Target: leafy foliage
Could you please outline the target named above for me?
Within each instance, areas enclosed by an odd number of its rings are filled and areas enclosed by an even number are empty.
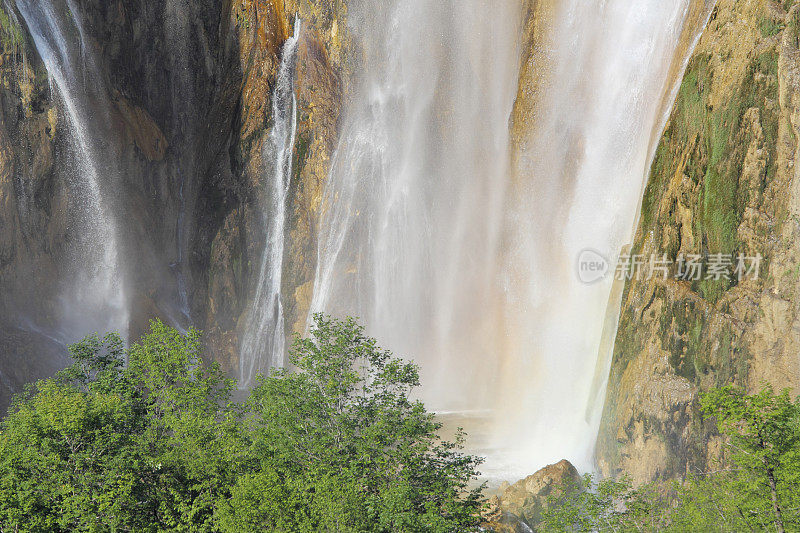
[[[732,480],[734,487],[733,493],[740,501],[737,506],[750,521],[757,521],[758,525],[771,522],[777,531],[783,531],[790,522],[793,530],[800,526],[797,491],[800,472],[800,404],[791,400],[786,390],[776,396],[771,387],[765,386],[758,394],[748,395],[741,389],[731,386],[727,386],[710,392],[703,397],[702,406],[705,412],[716,417],[721,431],[729,436],[734,460],[738,470]]]
[[[702,395],[701,406],[706,415],[717,419],[719,430],[727,437],[730,450],[730,464],[717,472],[689,477],[685,482],[668,485],[650,485],[634,488],[628,479],[595,481],[588,475],[580,485],[569,487],[550,498],[537,529],[543,531],[563,532],[582,531],[659,531],[682,532],[793,531],[800,530],[800,418],[800,401],[792,401],[787,391],[776,394],[768,385],[752,396],[733,386],[725,386]]]
[[[24,36],[23,31],[13,11],[6,2],[0,5],[0,43],[3,53],[15,54],[24,41]]]
[[[249,430],[259,461],[252,474],[241,479],[223,513],[223,521],[237,531],[268,530],[349,531],[462,531],[477,524],[481,489],[468,490],[468,482],[476,476],[476,459],[458,453],[463,435],[454,443],[440,441],[437,434],[441,426],[420,402],[409,400],[410,391],[419,384],[418,368],[380,349],[353,320],[339,321],[318,315],[310,338],[296,340],[290,361],[297,371],[280,370],[262,379],[248,400]],[[269,486],[269,491],[292,503],[289,509],[270,505],[252,506],[259,499],[258,486]]]
[[[202,362],[199,332],[183,334],[154,320],[150,333],[126,350],[119,336],[89,337],[69,348],[75,363],[53,379],[40,381],[16,399],[0,433],[0,531],[284,531],[445,532],[474,530],[481,502],[481,489],[467,489],[479,461],[458,451],[463,435],[452,444],[437,437],[441,425],[409,394],[419,383],[417,368],[380,349],[353,320],[338,321],[318,315],[310,339],[297,339],[290,356],[296,370],[282,370],[263,378],[244,404],[231,401],[235,384],[224,376],[218,365]]]
[[[592,475],[586,474],[580,484],[572,486],[550,498],[542,514],[542,520],[538,527],[541,531],[564,532],[587,531],[656,531],[665,528],[668,506],[668,500],[651,486],[634,489],[629,478],[624,478],[620,480],[608,479],[596,483]]]
[[[17,399],[3,425],[0,441],[0,522],[6,528],[23,531],[99,531],[112,529],[154,531],[190,523],[200,528],[213,522],[214,502],[232,480],[226,473],[234,471],[236,454],[231,450],[237,430],[234,418],[221,400],[228,397],[233,383],[223,378],[217,365],[204,366],[199,359],[199,336],[195,331],[184,336],[158,322],[152,322],[152,332],[126,351],[120,338],[113,334],[102,339],[92,336],[69,348],[75,363],[54,379],[41,381]],[[129,367],[122,365],[127,356]]]

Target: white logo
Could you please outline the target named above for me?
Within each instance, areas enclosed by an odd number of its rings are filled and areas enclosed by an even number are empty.
[[[590,249],[585,249],[578,255],[578,277],[581,282],[587,284],[592,284],[604,278],[609,271],[609,263],[607,259],[597,251]]]

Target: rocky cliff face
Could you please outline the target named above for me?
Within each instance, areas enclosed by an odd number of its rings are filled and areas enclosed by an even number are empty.
[[[796,388],[800,374],[800,284],[800,249],[796,246],[800,235],[800,175],[796,166],[800,112],[800,50],[800,6],[792,0],[720,0],[686,70],[671,117],[657,150],[645,194],[632,254],[667,256],[673,263],[668,276],[630,280],[625,287],[602,425],[597,446],[597,460],[603,475],[615,475],[624,470],[641,482],[705,471],[723,453],[720,440],[698,412],[698,394],[710,387],[733,382],[756,390],[765,381],[776,387]],[[679,258],[697,254],[706,257],[718,253],[734,255],[734,270],[738,256],[763,256],[759,275],[716,279],[678,278],[676,270]]]
[[[293,172],[289,200],[289,218],[284,262],[283,303],[287,318],[287,334],[303,331],[310,302],[316,256],[316,226],[320,215],[322,188],[337,139],[337,127],[347,69],[344,63],[349,45],[346,33],[346,9],[343,2],[334,0],[313,3],[284,1],[257,2],[245,1],[231,3],[229,21],[238,34],[240,63],[243,74],[239,107],[240,123],[234,128],[232,142],[236,172],[242,176],[235,191],[236,199],[216,232],[209,233],[211,254],[207,272],[207,299],[199,299],[206,306],[205,329],[214,352],[228,370],[238,367],[238,345],[246,321],[247,305],[256,289],[258,266],[265,239],[258,197],[266,171],[262,148],[271,128],[271,98],[282,46],[298,16],[303,22],[298,44],[295,87],[298,103],[298,124],[292,164]]]
[[[58,368],[64,361],[59,346],[36,332],[22,327],[26,317],[18,311],[20,304],[29,301],[38,301],[54,285],[25,283],[33,276],[45,280],[52,279],[56,271],[60,244],[65,238],[66,227],[64,210],[66,191],[56,178],[54,163],[58,147],[59,115],[48,89],[46,72],[42,63],[27,41],[24,30],[13,12],[6,5],[0,12],[0,110],[2,117],[0,124],[0,284],[3,296],[0,305],[0,405],[7,405],[12,392],[20,389],[31,377],[49,373]],[[29,307],[27,311],[46,313],[45,309]]]
[[[74,4],[70,14],[81,27],[81,54],[94,59],[109,106],[104,150],[122,170],[117,180],[105,179],[103,194],[113,209],[121,244],[122,267],[131,321],[130,336],[134,339],[154,316],[185,327],[192,323],[206,330],[209,346],[226,369],[235,369],[243,312],[253,292],[265,231],[258,204],[266,167],[261,148],[272,127],[271,98],[283,44],[299,16],[303,21],[297,58],[298,131],[294,155],[286,260],[290,275],[284,279],[288,329],[303,329],[315,263],[315,224],[320,211],[321,189],[337,136],[338,117],[347,77],[346,5],[340,1],[253,0],[137,2],[86,0]],[[5,1],[0,11],[0,248],[0,405],[7,405],[9,395],[27,382],[52,373],[64,363],[64,344],[84,333],[59,331],[59,282],[70,268],[70,243],[77,238],[70,214],[81,209],[80,200],[68,185],[74,165],[69,157],[70,135],[64,108],[14,1]],[[52,2],[56,9],[67,9],[66,2]]]
[[[209,253],[203,251],[201,235],[220,218],[214,210],[197,210],[196,199],[211,190],[222,191],[233,178],[224,135],[217,137],[211,133],[231,129],[231,115],[238,97],[215,80],[236,80],[240,75],[228,68],[229,40],[219,26],[222,14],[216,2],[193,2],[180,17],[174,1],[165,4],[87,1],[72,14],[72,32],[65,37],[80,42],[82,59],[96,67],[104,106],[93,112],[103,124],[103,154],[121,173],[102,172],[101,191],[118,229],[121,246],[121,269],[131,315],[131,336],[137,335],[155,315],[181,325],[189,322],[188,300],[183,304],[179,279],[193,281]],[[23,383],[53,372],[64,363],[64,346],[81,334],[64,328],[63,281],[78,268],[74,243],[81,239],[80,212],[86,208],[80,190],[70,186],[83,171],[75,151],[74,131],[68,123],[64,101],[57,92],[15,2],[6,1],[0,12],[2,31],[2,140],[0,194],[3,204],[0,226],[0,291],[4,295],[0,312],[0,339],[3,371],[15,374],[2,381],[0,404],[6,405],[9,393],[20,390]],[[184,55],[181,65],[174,62],[179,53],[171,47],[179,37],[196,53]],[[201,310],[202,289],[192,303]],[[187,132],[191,126],[203,124],[194,135]],[[55,11],[67,7],[54,3]]]

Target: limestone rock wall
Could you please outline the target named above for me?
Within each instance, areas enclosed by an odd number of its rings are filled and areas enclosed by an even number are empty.
[[[261,148],[271,129],[271,98],[283,43],[293,30],[296,16],[302,20],[297,55],[295,90],[298,102],[298,124],[292,164],[293,172],[290,191],[283,284],[283,303],[286,315],[287,337],[296,331],[303,332],[311,296],[316,257],[316,230],[321,208],[322,189],[337,139],[339,117],[348,70],[344,61],[347,56],[346,5],[338,0],[320,2],[244,1],[231,1],[228,23],[238,35],[239,57],[243,78],[238,105],[239,121],[232,133],[235,173],[241,174],[236,203],[226,215],[219,230],[211,235],[211,254],[207,277],[207,312],[204,323],[212,351],[229,371],[238,367],[238,341],[246,322],[247,304],[255,291],[259,265],[265,239],[263,223],[258,204],[258,195],[266,169]]]
[[[637,483],[706,471],[724,451],[711,423],[702,420],[698,408],[698,394],[711,387],[734,382],[755,391],[763,382],[800,391],[800,329],[799,312],[800,234],[800,175],[796,166],[798,146],[800,5],[794,0],[719,0],[685,73],[669,122],[658,146],[645,194],[632,254],[666,254],[671,261],[694,254],[706,255],[717,253],[763,257],[758,278],[676,280],[674,266],[667,279],[632,279],[625,286],[602,424],[597,445],[597,461],[603,475],[630,474]]]
[[[500,487],[499,494],[490,498],[484,515],[488,529],[501,533],[520,533],[534,531],[541,520],[543,511],[547,509],[549,498],[557,498],[565,492],[583,488],[583,481],[575,466],[565,459],[557,463],[545,466],[535,473],[510,485],[506,482]]]

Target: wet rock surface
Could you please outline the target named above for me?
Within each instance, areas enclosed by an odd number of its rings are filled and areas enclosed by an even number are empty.
[[[271,99],[282,47],[298,16],[305,20],[297,61],[298,130],[288,230],[286,293],[287,333],[304,327],[314,266],[314,228],[319,215],[321,191],[336,138],[348,46],[345,5],[337,0],[316,3],[264,0],[135,2],[87,0],[76,4],[75,20],[81,24],[83,53],[97,64],[104,93],[110,103],[105,122],[104,152],[121,170],[116,177],[103,176],[102,193],[112,208],[121,244],[121,267],[130,315],[129,337],[136,338],[154,316],[186,328],[192,324],[207,331],[208,348],[228,371],[236,368],[242,314],[252,294],[264,240],[264,226],[257,201],[266,169],[261,147],[272,126]],[[64,362],[65,344],[88,332],[60,331],[60,281],[74,265],[69,253],[75,227],[69,215],[81,204],[68,185],[76,167],[70,159],[71,133],[65,122],[63,104],[55,93],[23,21],[12,2],[3,7],[9,26],[1,28],[0,73],[0,236],[0,321],[9,324],[0,334],[6,359],[29,358],[30,348],[22,349],[21,335],[37,343],[34,330],[55,332],[58,358],[32,357],[28,365],[19,366],[19,375],[0,383],[2,406],[21,384],[52,373]],[[42,354],[53,352],[52,341],[42,343]]]
[[[641,219],[631,253],[677,258],[718,253],[762,257],[759,275],[725,280],[679,280],[672,271],[666,279],[633,279],[626,284],[596,459],[604,476],[628,472],[636,482],[682,477],[690,473],[707,471],[711,462],[722,457],[723,448],[712,423],[703,420],[697,405],[701,391],[732,382],[756,391],[766,381],[778,389],[789,386],[795,394],[800,376],[797,272],[800,267],[798,213],[798,90],[798,17],[800,6],[793,2],[721,0],[718,4],[687,68],[672,114],[658,148],[643,202]]]

